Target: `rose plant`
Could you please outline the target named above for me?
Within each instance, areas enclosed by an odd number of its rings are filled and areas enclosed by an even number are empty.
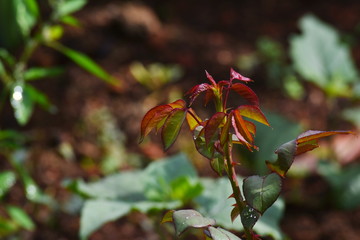
[[[278,156],[275,161],[266,161],[270,173],[264,176],[253,175],[244,179],[241,190],[236,175],[236,166],[241,164],[233,159],[233,144],[243,145],[249,151],[259,150],[254,141],[257,127],[250,120],[269,126],[270,124],[260,108],[259,99],[255,92],[247,84],[253,81],[232,69],[230,69],[230,79],[217,82],[207,71],[206,76],[209,82],[197,85],[190,89],[187,94],[190,100],[188,104],[181,99],[168,104],[156,106],[148,111],[143,118],[141,124],[141,132],[140,143],[153,129],[157,131],[161,130],[161,137],[164,149],[169,149],[176,140],[184,122],[187,122],[189,128],[192,133],[195,146],[198,152],[209,160],[212,168],[218,175],[226,174],[230,182],[233,193],[227,197],[234,198],[235,202],[230,216],[232,220],[240,216],[244,231],[244,238],[248,240],[261,239],[253,230],[254,225],[269,207],[276,201],[280,194],[282,181],[293,162],[295,157],[318,147],[318,139],[324,137],[337,134],[347,134],[351,131],[320,131],[310,130],[301,134],[295,139],[280,146],[275,152]],[[215,227],[215,220],[204,217],[197,211],[188,209],[176,211],[172,210],[166,213],[162,222],[173,222],[178,236],[190,227],[197,228],[203,228],[207,239],[240,239],[233,234],[219,227]],[[191,106],[196,99],[201,93],[205,93],[205,106],[213,99],[216,112],[208,119],[202,120]],[[227,105],[230,92],[234,92],[246,101],[246,104],[232,107]]]

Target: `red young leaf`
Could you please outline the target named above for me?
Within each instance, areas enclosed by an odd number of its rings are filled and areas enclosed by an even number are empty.
[[[233,90],[241,96],[251,104],[254,105],[259,106],[259,100],[257,96],[253,90],[247,86],[241,83],[236,83],[232,85],[231,88]]]
[[[176,139],[180,131],[182,125],[185,119],[186,113],[187,111],[183,109],[174,109],[170,114],[166,120],[162,130],[162,140],[164,147],[165,150],[169,149],[172,145]]]
[[[256,135],[256,128],[255,124],[251,122],[244,119],[246,126],[249,132],[254,136]]]
[[[204,84],[200,84],[195,86],[187,92],[187,95],[190,95],[190,105],[192,104],[195,99],[196,99],[199,94],[205,91],[207,91],[211,89],[211,85],[210,85],[206,83],[202,83]]]
[[[296,138],[297,144],[299,144],[310,141],[315,140],[320,138],[337,134],[347,134],[354,133],[351,131],[321,131],[313,130],[309,130],[299,135],[297,139]]]
[[[234,116],[232,116],[232,125],[235,131],[235,134],[239,142],[246,146],[250,151],[252,151],[251,147],[252,145],[248,142],[247,141],[241,133],[240,131],[241,127],[241,124],[240,126],[236,126],[238,125],[236,119],[236,117]]]
[[[206,91],[204,103],[205,107],[209,102],[210,100],[214,98],[214,94],[212,90],[207,90],[209,91]]]
[[[219,113],[215,113],[208,121],[205,127],[205,131],[204,136],[205,134],[205,140],[207,146],[215,136],[218,131],[219,127],[223,122],[224,117],[225,119],[226,114],[222,112],[217,112]]]
[[[301,143],[297,145],[296,150],[295,156],[299,155],[306,152],[310,151],[318,147],[319,147],[318,142],[317,140],[312,140],[312,141]]]
[[[212,84],[214,87],[216,84],[216,83],[212,76],[205,70],[206,76],[208,79]]]
[[[157,106],[149,110],[145,115],[142,120],[141,125],[141,133],[140,142],[143,141],[144,137],[148,135],[154,127],[155,127],[163,120],[167,118],[170,113],[173,109],[170,105],[166,104],[167,105],[163,105]]]
[[[248,131],[247,125],[245,121],[240,114],[239,110],[237,109],[233,111],[236,125],[237,129],[246,140],[248,142],[252,144],[254,140],[254,139],[252,135],[249,130]]]
[[[246,77],[242,76],[242,75],[231,68],[230,71],[230,80],[231,82],[235,79],[246,82],[251,82],[252,80]]]
[[[243,105],[237,108],[237,109],[240,113],[242,116],[247,117],[261,123],[265,125],[270,126],[265,116],[262,112],[259,107],[251,105]]]

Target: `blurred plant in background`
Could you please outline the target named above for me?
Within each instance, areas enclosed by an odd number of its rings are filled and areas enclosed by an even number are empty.
[[[4,87],[2,90],[0,102],[0,111],[8,96],[13,109],[15,117],[20,125],[25,125],[29,120],[36,104],[53,113],[56,109],[49,101],[46,94],[42,93],[29,83],[34,80],[56,76],[62,73],[64,69],[60,67],[47,67],[29,66],[31,58],[36,50],[41,46],[46,46],[54,49],[62,53],[88,72],[111,84],[119,87],[120,81],[111,76],[92,60],[82,53],[78,52],[63,45],[59,41],[63,35],[64,27],[60,24],[65,24],[76,27],[80,27],[79,23],[71,14],[81,9],[87,2],[86,0],[62,0],[56,1],[50,0],[44,4],[48,4],[51,10],[50,16],[42,16],[39,3],[35,0],[18,0],[16,1],[6,0],[0,2],[0,78]],[[11,23],[11,28],[6,24]]]

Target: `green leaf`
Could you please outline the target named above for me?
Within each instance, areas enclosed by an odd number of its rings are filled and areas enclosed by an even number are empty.
[[[36,23],[39,12],[38,5],[37,7],[37,2],[34,0],[12,0],[15,2],[14,5],[16,8],[16,19],[19,26],[24,37],[29,35],[32,28]]]
[[[284,177],[287,172],[293,163],[296,152],[296,140],[292,140],[280,146],[275,152],[278,156],[276,161],[266,161],[266,165],[267,165],[269,169],[277,173],[281,176]]]
[[[243,228],[239,218],[232,220],[230,216],[233,209],[233,205],[235,202],[233,198],[224,198],[224,196],[228,196],[232,194],[232,189],[227,178],[223,177],[218,179],[208,178],[201,178],[202,185],[204,186],[204,190],[200,196],[195,199],[197,206],[197,210],[207,216],[216,220],[217,225],[230,230],[242,231]],[[253,229],[260,235],[268,235],[273,236],[274,239],[283,239],[279,223],[284,210],[284,201],[278,199],[262,216],[257,222]],[[238,177],[240,188],[242,187],[242,179]]]
[[[15,183],[16,179],[15,173],[11,171],[5,171],[0,173],[0,199],[4,196]]]
[[[69,25],[75,27],[80,27],[81,25],[79,21],[74,17],[69,15],[65,15],[67,16],[63,16],[60,20],[61,22]]]
[[[290,40],[290,54],[295,66],[295,68],[303,78],[316,84],[324,90],[331,96],[342,96],[347,97],[352,94],[350,92],[350,83],[355,82],[358,78],[358,74],[354,63],[352,60],[349,47],[341,43],[340,36],[336,30],[330,26],[322,22],[312,15],[307,15],[300,19],[299,25],[302,31],[302,35],[295,35]]]
[[[0,133],[0,148],[5,150],[6,149],[15,150],[21,148],[24,143],[25,143],[26,137],[22,134],[16,131],[12,130],[8,129],[10,130],[1,130]]]
[[[55,10],[59,18],[73,13],[81,9],[87,4],[87,0],[57,0],[55,6]]]
[[[16,170],[16,171],[24,186],[25,190],[26,198],[31,201],[38,203],[46,204],[51,207],[55,207],[55,203],[53,199],[43,193],[37,185],[34,180],[30,175],[26,168],[24,166],[25,162],[27,158],[27,152],[24,150],[19,150],[15,152],[10,156],[10,160]]]
[[[163,144],[165,150],[169,149],[175,141],[180,131],[185,119],[186,115],[186,110],[182,109],[174,109],[170,114],[166,120],[162,130],[162,136],[161,134]]]
[[[27,70],[24,74],[24,79],[27,81],[36,80],[42,78],[52,77],[57,76],[63,73],[64,72],[64,68],[60,67],[45,68],[35,67]]]
[[[172,210],[170,210],[166,212],[162,219],[161,224],[167,222],[173,222],[173,213],[176,211]]]
[[[245,179],[243,183],[243,190],[246,201],[250,206],[262,214],[274,203],[279,196],[281,189],[281,179],[276,173],[272,173],[263,177],[257,176],[251,176]]]
[[[16,84],[12,86],[11,91],[11,99],[10,99],[12,107],[13,107],[14,111],[15,118],[20,125],[25,125],[29,120],[32,114],[34,105],[33,99],[31,97],[29,93],[26,89],[22,84]]]
[[[115,86],[119,86],[120,84],[119,80],[113,77],[108,73],[101,67],[90,58],[84,54],[64,46],[59,43],[53,43],[48,46],[52,47],[65,55],[73,61],[80,67],[87,71],[93,75],[101,79],[110,84]]]
[[[241,240],[241,239],[232,233],[219,227],[218,228],[210,227],[209,226],[209,231],[212,239],[215,240]]]
[[[212,139],[213,140],[219,132],[220,125],[222,124],[226,114],[222,112],[217,112],[219,113],[216,113],[208,120],[204,130],[205,141],[207,145],[209,145]]]
[[[190,210],[183,210],[175,211],[173,214],[173,219],[175,227],[176,233],[178,236],[182,234],[187,228],[191,227],[196,228],[202,228],[210,226],[215,225],[215,220],[210,218],[206,218],[204,217],[198,212],[194,210],[188,209]]]
[[[6,209],[9,215],[14,222],[23,228],[27,230],[31,231],[35,229],[35,225],[34,223],[26,212],[20,208],[15,206],[7,206]]]
[[[251,207],[252,206],[247,205],[242,211],[240,214],[241,218],[241,221],[244,227],[248,229],[252,229],[256,223],[259,219],[261,215],[258,211]]]
[[[318,167],[318,171],[329,183],[331,187],[331,198],[329,198],[335,206],[348,210],[355,209],[360,206],[360,201],[359,203],[360,195],[360,164],[353,164],[346,167],[341,167],[340,165],[333,162],[325,161],[320,161]]]
[[[90,200],[86,201],[84,206],[81,211],[80,228],[80,239],[84,240],[88,238],[92,233],[99,229],[102,225],[106,223],[117,219],[128,214],[131,209],[131,204],[126,202],[115,201],[111,200],[100,199],[96,200]]]
[[[52,113],[56,112],[56,107],[50,103],[50,102],[47,96],[35,88],[30,85],[26,84],[28,85],[25,85],[25,90],[28,94],[30,98],[31,98],[33,102],[38,104],[46,110]]]

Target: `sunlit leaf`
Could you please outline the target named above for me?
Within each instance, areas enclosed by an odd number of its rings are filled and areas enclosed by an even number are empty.
[[[57,17],[60,17],[68,15],[77,11],[84,7],[84,6],[87,2],[87,0],[63,0],[61,1],[56,1],[55,4],[55,10],[57,14]]]
[[[141,142],[144,138],[146,136],[150,133],[153,128],[157,127],[157,126],[160,122],[168,117],[170,113],[173,109],[170,105],[161,105],[153,108],[148,111],[143,118],[141,124],[141,136],[139,141]]]
[[[82,53],[69,48],[64,46],[59,43],[51,43],[53,44],[49,44],[49,46],[54,48],[59,51],[65,55],[73,61],[79,66],[90,73],[99,78],[110,84],[115,86],[119,86],[120,85],[120,81],[113,77],[102,68],[89,57]]]
[[[234,117],[236,128],[235,133],[239,132],[241,136],[245,138],[246,142],[250,142],[248,143],[253,144],[254,140],[254,138],[247,128],[248,125],[246,124],[244,119],[241,116],[239,109],[236,109],[232,112],[234,113]],[[238,134],[237,133],[236,135],[241,141],[243,139],[239,138]]]
[[[234,83],[231,87],[232,91],[233,90],[250,103],[250,104],[258,106],[259,104],[259,100],[257,96],[253,90],[247,86],[241,83]]]
[[[176,233],[178,236],[182,234],[187,228],[191,227],[196,228],[202,228],[210,226],[215,225],[215,220],[210,218],[206,218],[202,216],[198,211],[192,210],[188,209],[190,210],[183,210],[175,211],[173,214],[173,219],[175,227]]]
[[[25,211],[18,207],[14,206],[7,206],[6,208],[7,212],[13,221],[20,226],[25,229],[30,231],[35,229],[35,225],[33,221],[32,221],[30,217]]]
[[[15,118],[20,125],[25,125],[29,120],[32,114],[34,106],[34,102],[29,93],[23,85],[24,84],[16,84],[12,87],[11,96],[11,104],[14,110],[14,112]]]
[[[201,121],[202,123],[202,121],[198,115],[197,117],[197,115],[193,109],[191,108],[189,108],[186,115],[186,119],[190,129],[192,131],[198,126]]]
[[[75,27],[80,27],[81,25],[79,21],[74,17],[69,15],[67,15],[63,17],[60,20],[61,22],[69,25]]]
[[[176,139],[181,129],[181,127],[185,119],[186,115],[186,110],[182,109],[174,109],[170,114],[166,120],[162,130],[162,134],[161,136],[165,151],[166,150],[170,148]]]
[[[176,211],[172,210],[170,210],[166,212],[162,219],[161,224],[164,223],[169,222],[173,222],[173,213]]]
[[[235,71],[235,70],[231,68],[230,71],[230,81],[233,81],[235,79],[246,82],[248,82],[252,81],[252,80],[248,78],[243,76],[239,73]]]
[[[16,179],[15,173],[11,171],[5,171],[0,173],[0,199],[4,196],[15,183]]]
[[[290,55],[294,63],[295,70],[306,80],[315,83],[331,96],[341,96],[348,97],[352,95],[351,90],[351,84],[358,80],[359,75],[356,69],[356,65],[352,59],[351,52],[348,46],[344,44],[339,33],[331,26],[321,21],[313,15],[306,15],[299,20],[299,25],[303,34],[294,36],[290,40]]]
[[[259,107],[251,105],[241,105],[243,106],[239,106],[237,109],[240,113],[243,116],[251,119],[261,123],[265,125],[270,126],[270,125],[265,116],[262,112]]]
[[[217,112],[219,113],[215,113],[208,121],[205,127],[204,133],[205,139],[206,144],[209,145],[210,141],[215,138],[216,134],[218,134],[220,126],[223,122],[224,118],[225,118],[226,114],[222,112]]]
[[[35,67],[27,70],[24,74],[24,79],[28,81],[42,78],[58,76],[64,72],[64,69],[61,67],[43,68],[39,68]]]
[[[186,106],[186,102],[182,99],[178,99],[180,100],[177,100],[173,102],[168,104],[169,105],[173,108],[185,108]]]
[[[274,173],[261,177],[259,176],[251,176],[244,179],[243,186],[243,191],[246,201],[252,208],[256,209],[259,213],[263,213],[275,202],[279,195],[281,190],[281,179],[278,174]]]
[[[338,134],[349,134],[353,132],[351,131],[321,131],[313,130],[309,130],[303,133],[298,136],[297,141],[298,144],[314,140],[325,137]]]

